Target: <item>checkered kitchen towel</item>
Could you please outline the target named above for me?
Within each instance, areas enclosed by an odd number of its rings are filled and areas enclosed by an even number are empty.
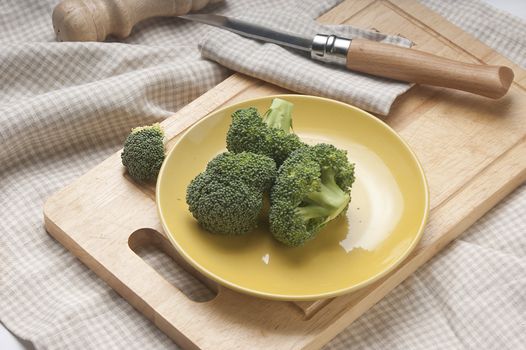
[[[210,60],[202,59],[196,43],[211,31],[206,26],[170,18],[148,20],[136,27],[126,43],[55,43],[49,16],[57,0],[0,0],[0,320],[11,331],[42,349],[169,349],[175,344],[51,238],[43,230],[42,205],[46,198],[117,150],[131,127],[162,120],[228,76],[231,72]],[[327,346],[332,349],[520,348],[525,344],[526,234],[526,188],[522,187],[460,239],[411,277]],[[427,4],[522,65],[526,64],[526,25],[513,17],[501,14],[474,0],[452,1],[422,0]],[[228,6],[214,11],[240,15],[289,6],[302,15],[295,29],[306,30],[303,24],[325,12],[340,0],[255,1],[228,0]],[[171,281],[195,299],[202,300],[210,297],[209,291],[155,252],[146,252],[144,257]],[[217,54],[217,61],[228,59],[224,51],[216,51],[204,41],[203,54]],[[371,110],[378,106],[363,95],[353,100]],[[247,74],[265,74],[263,67],[251,67]],[[294,53],[286,51],[287,63],[297,62]],[[329,28],[345,35],[348,27]],[[280,49],[262,45],[256,49],[270,51]],[[389,98],[379,105],[386,111],[390,102]],[[323,89],[311,93],[326,94]]]

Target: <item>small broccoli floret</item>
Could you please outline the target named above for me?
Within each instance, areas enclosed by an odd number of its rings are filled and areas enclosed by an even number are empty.
[[[186,200],[189,206],[189,210],[202,227],[211,232],[221,234],[241,235],[251,231],[257,226],[257,222],[258,216],[263,204],[262,197],[259,191],[252,188],[242,181],[238,180],[225,181],[205,172],[198,175],[188,186]]]
[[[256,108],[252,107],[238,110],[232,114],[232,122],[227,135],[227,149],[232,152],[237,153],[245,151],[261,154],[268,156],[275,160],[278,166],[295,150],[304,145],[296,134],[292,133],[292,112],[293,104],[287,101],[275,97],[269,109],[262,119]]]
[[[255,188],[261,191],[265,191],[269,189],[273,183],[276,175],[276,164],[273,159],[263,155],[247,152],[236,153],[224,152],[213,159],[207,164],[206,172],[210,173],[228,180],[233,180],[238,179]]]
[[[262,155],[245,152],[237,154],[226,152],[217,156],[209,162],[205,172],[198,175],[188,186],[186,199],[190,211],[202,227],[213,233],[238,235],[248,233],[257,226],[258,218],[263,206],[263,193],[271,187],[276,175],[276,163],[270,158]]]
[[[354,181],[354,164],[349,163],[346,152],[328,144],[320,144],[310,147],[304,147],[292,153],[279,169],[276,182],[271,191],[271,206],[269,216],[272,234],[279,241],[289,246],[300,246],[315,236],[327,223],[346,212],[350,201],[350,189]]]
[[[127,169],[130,176],[134,179],[140,181],[151,181],[156,179],[165,157],[164,138],[164,133],[160,125],[158,123],[148,126],[134,128],[125,141],[123,150],[121,154],[122,163]]]

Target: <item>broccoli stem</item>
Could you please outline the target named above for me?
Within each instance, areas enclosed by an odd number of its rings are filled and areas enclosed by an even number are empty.
[[[325,223],[334,219],[346,208],[350,200],[350,195],[341,189],[337,184],[335,180],[335,171],[331,169],[322,171],[320,189],[321,190],[309,193],[302,203],[304,206],[297,208],[298,212],[307,220],[322,217],[326,217]]]
[[[265,114],[263,118],[268,127],[273,128],[281,129],[287,133],[291,133],[292,123],[292,112],[293,104],[287,101],[278,98],[274,98],[269,109]]]

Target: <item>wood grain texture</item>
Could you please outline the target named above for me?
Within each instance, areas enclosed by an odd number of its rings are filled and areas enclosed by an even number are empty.
[[[500,98],[506,94],[514,77],[513,71],[509,68],[504,66],[492,66],[480,64],[468,63],[452,60],[421,51],[362,39],[354,39],[351,44],[347,56],[347,68],[360,72],[407,82],[457,89],[496,99]]]
[[[210,4],[218,3],[224,0],[96,0],[62,0],[55,8],[52,15],[52,22],[58,41],[103,41],[110,35],[120,38],[125,38],[130,34],[134,25],[143,20],[154,17],[163,16],[177,16],[185,14],[191,11],[197,11]]]
[[[153,188],[135,183],[125,176],[117,153],[49,199],[44,208],[46,229],[60,242],[175,341],[186,348],[215,349],[318,349],[367,310],[462,232],[512,190],[526,180],[526,107],[525,72],[413,0],[385,1],[344,1],[321,19],[327,23],[347,23],[364,27],[372,26],[381,31],[405,36],[414,41],[420,50],[467,62],[511,65],[519,81],[513,83],[507,96],[495,101],[462,92],[426,86],[416,86],[398,100],[386,120],[410,145],[421,161],[428,177],[431,197],[431,215],[422,240],[412,254],[395,271],[376,283],[355,293],[323,301],[293,303],[263,300],[239,294],[218,286],[187,266],[162,236],[152,232],[163,232],[156,212]],[[170,148],[184,130],[215,109],[248,98],[287,91],[241,75],[235,74],[163,122]],[[154,244],[166,252],[218,294],[213,300],[201,303],[191,301],[178,289],[163,278],[134,252],[144,244]]]

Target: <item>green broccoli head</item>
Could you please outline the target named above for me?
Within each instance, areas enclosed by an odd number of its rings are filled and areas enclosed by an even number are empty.
[[[226,152],[217,156],[209,162],[205,171],[192,180],[187,189],[186,199],[190,211],[202,227],[213,233],[238,235],[248,233],[256,227],[258,222],[258,217],[263,205],[263,192],[269,189],[274,181],[276,174],[276,164],[272,159],[265,156],[246,152],[235,154]]]
[[[123,150],[121,154],[122,164],[127,168],[128,172],[133,179],[140,181],[151,181],[156,179],[165,157],[164,138],[164,133],[160,125],[158,123],[148,126],[134,128],[125,141]]]
[[[250,186],[264,192],[269,189],[273,183],[276,175],[276,164],[274,160],[266,156],[249,152],[234,153],[228,152],[224,152],[217,156],[208,163],[206,170],[207,173],[212,173],[216,176],[229,180],[239,179]]]
[[[211,232],[221,234],[240,235],[252,231],[257,225],[258,216],[263,204],[263,201],[261,193],[240,180],[236,180],[230,179],[227,181],[209,174],[206,172],[200,174],[192,180],[187,189],[186,201],[189,206],[189,210],[202,227]]]
[[[292,109],[293,105],[289,102],[278,98],[275,98],[265,115],[262,119],[257,109],[253,107],[238,110],[232,114],[232,122],[227,134],[227,149],[232,152],[237,153],[245,151],[266,155],[274,159],[278,166],[295,150],[305,145],[296,134],[292,133]]]
[[[293,152],[280,168],[274,185],[271,191],[271,204],[269,217],[272,235],[279,241],[289,246],[300,246],[315,236],[327,223],[346,212],[350,201],[350,189],[354,181],[354,165],[348,161],[346,152],[328,144],[320,144],[310,147],[304,147]]]

